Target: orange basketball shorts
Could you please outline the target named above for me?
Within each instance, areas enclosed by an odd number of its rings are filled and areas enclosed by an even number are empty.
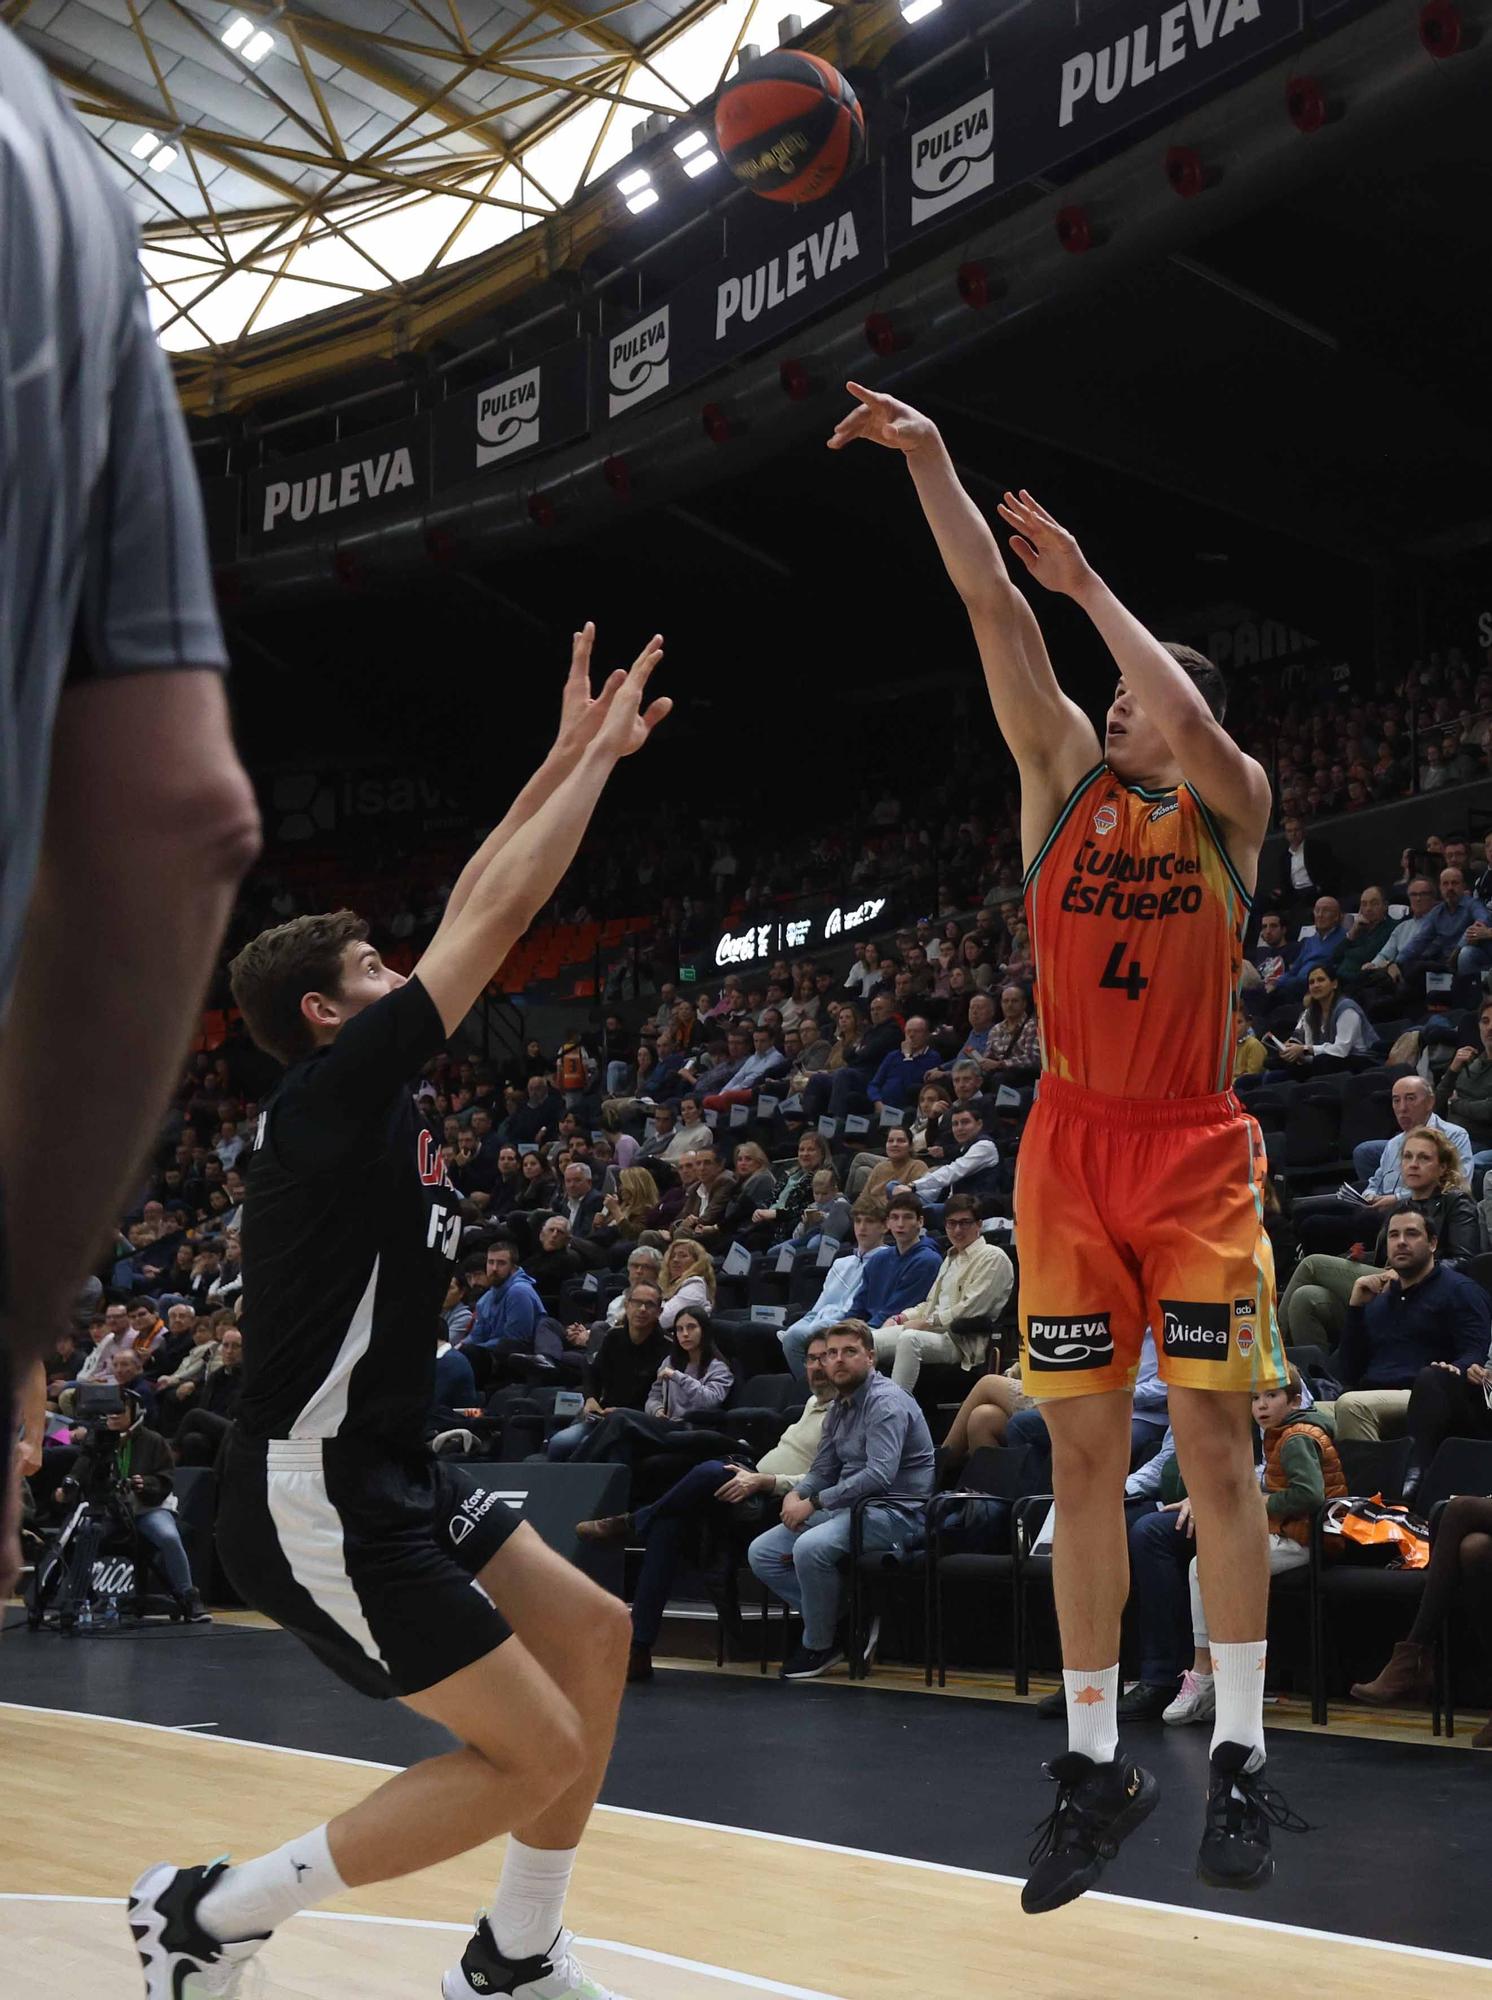
[[[1016,1243],[1019,1255],[1023,1388],[1037,1398],[1100,1393],[1133,1387],[1145,1329],[1152,1328],[1161,1376],[1171,1385],[1243,1392],[1283,1385],[1287,1371],[1276,1319],[1272,1249],[1263,1226],[1264,1148],[1259,1128],[1230,1092],[1196,1099],[1130,1100],[1093,1092],[1044,1073],[1020,1147],[1015,1198]]]

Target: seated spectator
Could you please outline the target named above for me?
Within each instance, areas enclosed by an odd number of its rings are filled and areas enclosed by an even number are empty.
[[[586,1269],[584,1260],[573,1245],[569,1220],[563,1215],[551,1214],[544,1219],[539,1233],[538,1246],[524,1261],[524,1270],[538,1293],[544,1314],[555,1316],[559,1314],[564,1286]]]
[[[1406,1639],[1395,1643],[1389,1661],[1373,1680],[1350,1687],[1353,1699],[1376,1706],[1407,1702],[1428,1705],[1434,1690],[1435,1645],[1445,1620],[1460,1598],[1479,1631],[1492,1630],[1492,1497],[1458,1496],[1450,1499],[1438,1523],[1418,1610]],[[1491,1719],[1472,1736],[1472,1748],[1492,1748]]]
[[[1357,913],[1349,928],[1348,941],[1338,967],[1339,979],[1350,985],[1357,981],[1366,966],[1387,947],[1396,927],[1394,920],[1388,914],[1387,899],[1382,888],[1370,884],[1359,893]]]
[[[159,1347],[165,1342],[167,1335],[166,1323],[161,1316],[157,1299],[147,1297],[138,1299],[131,1305],[129,1316],[134,1335],[131,1348],[140,1358],[143,1367]]]
[[[854,946],[855,961],[846,972],[844,986],[861,1001],[865,1001],[882,985],[882,969],[879,949],[873,941]]]
[[[1276,911],[1268,910],[1261,916],[1255,944],[1243,961],[1240,982],[1246,1005],[1259,1012],[1265,1011],[1275,996],[1279,985],[1289,972],[1294,953],[1294,943],[1286,935],[1284,918]]]
[[[734,1237],[749,1225],[763,1205],[770,1205],[776,1200],[777,1184],[766,1151],[754,1141],[744,1141],[736,1146],[734,1156],[735,1188],[723,1217],[723,1236],[728,1239]]]
[[[537,1322],[546,1309],[534,1277],[520,1265],[517,1247],[509,1240],[501,1240],[488,1245],[485,1261],[485,1288],[476,1302],[472,1324],[463,1344],[488,1350],[495,1357],[501,1354],[532,1353]]]
[[[1287,814],[1283,819],[1284,848],[1274,865],[1273,877],[1260,886],[1265,890],[1261,899],[1284,912],[1289,919],[1298,922],[1301,914],[1323,895],[1334,895],[1340,882],[1340,865],[1326,841],[1307,835],[1304,822],[1297,814]]]
[[[674,1234],[694,1238],[709,1247],[722,1243],[725,1236],[724,1219],[736,1190],[736,1176],[726,1170],[720,1157],[712,1151],[695,1154],[696,1184],[689,1192],[674,1224]]]
[[[529,1143],[537,1145],[556,1134],[565,1109],[564,1100],[552,1088],[547,1074],[532,1074],[527,1078],[525,1103],[506,1122],[500,1138],[517,1146]]]
[[[711,1142],[691,1148],[679,1157],[676,1164],[677,1177],[674,1185],[664,1190],[657,1207],[647,1218],[648,1230],[665,1234],[671,1232],[683,1210],[684,1205],[697,1190],[699,1161],[705,1153],[713,1150]],[[704,1127],[704,1141],[710,1142],[714,1136]]]
[[[704,1058],[692,1062],[679,1071],[672,1088],[680,1094],[686,1090],[698,1098],[709,1109],[709,1098],[723,1089],[751,1057],[755,1027],[736,1023],[727,1029],[722,1050],[718,1037],[711,1042]]]
[[[873,1326],[885,1325],[898,1313],[926,1299],[943,1261],[936,1245],[924,1235],[922,1205],[914,1193],[902,1192],[888,1202],[887,1223],[892,1242],[871,1253],[865,1260],[860,1287],[855,1295],[852,1317]]]
[[[1440,1262],[1454,1269],[1481,1251],[1481,1232],[1476,1210],[1466,1190],[1458,1154],[1442,1132],[1419,1127],[1404,1138],[1399,1179],[1403,1189],[1387,1214],[1410,1205],[1426,1217],[1438,1242]],[[1279,1317],[1288,1344],[1316,1344],[1329,1349],[1338,1342],[1346,1321],[1346,1307],[1364,1267],[1358,1260],[1315,1253],[1299,1260],[1280,1302]],[[1380,1225],[1371,1255],[1372,1267],[1383,1270],[1387,1260],[1387,1224]],[[1359,1209],[1367,1227],[1377,1220],[1379,1210]]]
[[[551,1461],[569,1461],[590,1433],[609,1413],[620,1408],[642,1411],[669,1348],[659,1325],[663,1297],[657,1283],[644,1280],[632,1283],[626,1295],[622,1325],[609,1328],[595,1352],[587,1358],[583,1381],[586,1400],[580,1418],[548,1439],[547,1456]]]
[[[549,1173],[542,1154],[536,1151],[520,1155],[520,1173],[521,1185],[515,1198],[510,1218],[526,1218],[551,1213],[557,1187]]]
[[[1343,993],[1337,975],[1321,964],[1310,970],[1306,981],[1307,1001],[1292,1037],[1276,1050],[1273,1065],[1296,1077],[1306,1078],[1334,1071],[1367,1066],[1380,1046],[1378,1037],[1357,1002]]]
[[[662,1104],[654,1107],[649,1115],[651,1130],[641,1143],[636,1157],[641,1163],[656,1157],[665,1158],[667,1149],[675,1138],[678,1128],[678,1114],[671,1104]]]
[[[677,1315],[667,1351],[642,1410],[616,1407],[589,1428],[571,1455],[572,1462],[634,1464],[639,1455],[685,1446],[690,1442],[682,1429],[684,1418],[720,1409],[734,1384],[731,1370],[717,1350],[708,1315],[686,1310]]]
[[[595,1218],[602,1212],[603,1197],[594,1187],[592,1170],[589,1165],[572,1157],[571,1161],[564,1169],[563,1184],[553,1203],[553,1213],[564,1217],[568,1223],[572,1239],[590,1236]]]
[[[479,1412],[480,1405],[475,1378],[470,1359],[442,1336],[437,1338],[434,1384],[426,1425],[427,1437],[434,1438],[441,1433],[460,1426],[461,1420]]]
[[[164,1439],[144,1423],[142,1402],[137,1390],[128,1390],[124,1409],[106,1418],[103,1435],[90,1435],[82,1445],[68,1480],[55,1492],[56,1503],[63,1506],[101,1479],[104,1463],[112,1461],[124,1478],[129,1494],[129,1506],[133,1527],[158,1562],[178,1610],[189,1623],[209,1622],[200,1597],[192,1582],[190,1568],[173,1513],[166,1507],[174,1482],[171,1452]]]
[[[1467,930],[1474,924],[1486,928],[1489,923],[1487,908],[1467,893],[1464,872],[1458,867],[1445,867],[1439,877],[1439,899],[1417,931],[1408,952],[1400,958],[1399,969],[1405,990],[1423,994],[1427,977],[1435,973],[1456,974],[1460,968],[1460,959]],[[1479,984],[1482,945],[1473,945],[1462,983],[1462,999]]]
[[[907,1126],[913,1154],[920,1158],[927,1158],[929,1145],[936,1142],[940,1122],[953,1102],[952,1084],[940,1082],[924,1083],[919,1095],[916,1115]]]
[[[994,1192],[993,1177],[1001,1156],[993,1140],[986,1136],[980,1114],[972,1102],[957,1103],[950,1116],[955,1151],[949,1160],[917,1170],[909,1185],[923,1205],[925,1215],[947,1200],[954,1188],[972,1196]],[[940,1221],[943,1212],[939,1208],[929,1219]]]
[[[848,1321],[828,1331],[824,1364],[837,1398],[825,1418],[820,1447],[810,1470],[783,1499],[781,1523],[753,1540],[747,1556],[757,1578],[803,1615],[803,1642],[780,1670],[783,1680],[815,1679],[844,1659],[844,1644],[838,1632],[843,1594],[842,1566],[851,1544],[851,1510],[858,1501],[872,1500],[860,1515],[861,1546],[868,1552],[901,1550],[921,1525],[920,1513],[875,1496],[892,1493],[918,1495],[931,1491],[934,1455],[926,1423],[912,1398],[874,1369],[874,1335],[864,1322]]]
[[[786,1061],[786,1084],[788,1092],[800,1092],[810,1076],[827,1067],[831,1050],[830,1033],[837,1024],[837,1008],[831,1017],[826,1006],[823,1021],[806,1021],[800,1029],[783,1029],[783,1048]]]
[[[471,1332],[475,1324],[475,1314],[472,1302],[476,1292],[471,1275],[465,1269],[458,1269],[451,1274],[441,1312],[442,1336],[450,1346],[459,1347]]]
[[[1348,943],[1348,933],[1342,918],[1341,906],[1335,896],[1323,895],[1317,899],[1313,914],[1314,928],[1299,943],[1288,972],[1276,984],[1273,996],[1278,1000],[1298,1001],[1305,995],[1310,972],[1319,964],[1334,974]]]
[[[852,1041],[844,1040],[845,1010],[841,1009],[840,1032],[826,1069],[811,1077],[801,1094],[802,1116],[810,1122],[826,1114],[840,1120],[864,1103],[869,1086],[885,1060],[900,1049],[904,1038],[896,1017],[894,1000],[889,993],[877,991],[869,1003],[869,1026]],[[851,1009],[851,1025],[858,1024]]]
[[[887,1128],[883,1134],[884,1154],[861,1153],[852,1162],[845,1191],[857,1199],[867,1195],[884,1197],[891,1184],[910,1185],[921,1165],[913,1153],[910,1127],[901,1125]]]
[[[827,1268],[819,1295],[813,1305],[791,1326],[780,1327],[778,1334],[790,1372],[801,1382],[806,1382],[806,1354],[811,1340],[845,1318],[861,1288],[867,1258],[885,1245],[888,1233],[884,1200],[862,1194],[852,1210],[852,1225],[855,1244],[854,1254],[840,1257]]]
[[[812,1185],[815,1174],[833,1164],[828,1143],[816,1129],[800,1133],[796,1148],[796,1163],[770,1202],[764,1202],[751,1212],[749,1223],[742,1233],[742,1240],[756,1247],[765,1247],[794,1231],[812,1199]]]
[[[191,1350],[197,1315],[188,1303],[180,1300],[168,1307],[166,1314],[166,1336],[156,1344],[146,1364],[146,1373],[153,1382],[172,1372]]]
[[[60,1390],[70,1386],[86,1357],[85,1339],[75,1328],[63,1326],[59,1331],[52,1350],[44,1362],[48,1400],[54,1403]],[[107,1323],[100,1318],[96,1323],[103,1332],[107,1333]]]
[[[889,1108],[899,1112],[905,1104],[914,1103],[923,1080],[937,1065],[937,1053],[930,1041],[931,1025],[924,1015],[913,1013],[906,1020],[905,1035],[900,1045],[886,1054],[867,1086],[867,1093],[877,1114]]]
[[[177,1424],[172,1445],[178,1464],[192,1466],[212,1466],[232,1427],[242,1387],[242,1334],[238,1326],[229,1326],[222,1329],[214,1360],[209,1364],[199,1392]]]
[[[680,1098],[678,1105],[679,1122],[671,1142],[664,1150],[661,1157],[670,1164],[677,1166],[679,1160],[687,1154],[713,1148],[713,1132],[705,1120],[700,1099],[693,1093]]]
[[[982,1068],[998,1081],[1000,1072],[1011,1069],[1035,1069],[1040,1067],[1039,1029],[1026,986],[1009,981],[1000,989],[1001,1017],[992,1028]]]
[[[1375,1217],[1364,1214],[1365,1207],[1374,1210],[1379,1223],[1406,1194],[1427,1192],[1409,1188],[1401,1171],[1402,1154],[1408,1133],[1427,1127],[1442,1134],[1456,1149],[1464,1179],[1469,1180],[1472,1172],[1471,1142],[1465,1130],[1441,1118],[1434,1110],[1434,1093],[1430,1084],[1417,1074],[1397,1078],[1391,1089],[1391,1104],[1400,1131],[1387,1142],[1368,1141],[1354,1150],[1354,1167],[1363,1183],[1362,1203],[1337,1196],[1309,1196],[1298,1199],[1292,1206],[1292,1215],[1303,1254],[1346,1249],[1363,1238],[1374,1225]]]
[[[818,1253],[825,1242],[837,1244],[847,1241],[852,1232],[852,1208],[841,1191],[837,1172],[831,1167],[824,1167],[814,1174],[811,1186],[812,1202],[804,1211],[790,1239],[797,1254],[806,1255]]]
[[[1480,1047],[1464,1046],[1458,1049],[1441,1076],[1435,1095],[1435,1110],[1466,1131],[1471,1149],[1471,1171],[1479,1177],[1492,1162],[1492,997],[1482,1001],[1477,1016]]]
[[[939,1112],[926,1138],[923,1151],[928,1161],[935,1166],[954,1159],[959,1149],[953,1130],[953,1116],[960,1107],[967,1106],[976,1112],[982,1129],[987,1129],[991,1106],[990,1101],[982,1095],[984,1077],[978,1065],[964,1058],[954,1063],[951,1073],[952,1097]]]
[[[791,997],[785,1001],[782,1011],[782,1023],[784,1030],[790,1029],[800,1031],[811,1026],[816,1021],[821,1005],[814,979],[813,968],[809,966],[800,969],[795,979]]]
[[[601,1213],[594,1218],[591,1231],[592,1241],[608,1246],[620,1242],[635,1243],[647,1225],[646,1218],[659,1204],[659,1191],[653,1176],[645,1167],[631,1166],[620,1169],[616,1193],[602,1196]]]
[[[958,949],[957,962],[962,965],[977,990],[988,992],[995,983],[995,962],[990,943],[976,931],[971,931],[961,939]]]
[[[1418,1209],[1406,1203],[1388,1218],[1386,1271],[1365,1273],[1354,1285],[1334,1369],[1347,1390],[1336,1402],[1337,1438],[1375,1440],[1405,1431],[1411,1390],[1422,1369],[1436,1361],[1448,1361],[1460,1371],[1486,1360],[1492,1303],[1480,1286],[1437,1261],[1437,1237],[1432,1224]]]
[[[708,1315],[713,1309],[716,1287],[716,1273],[708,1250],[699,1242],[681,1236],[672,1241],[662,1259],[660,1287],[661,1301],[659,1323],[662,1333],[669,1334],[679,1313],[687,1309]]]
[[[1403,965],[1414,957],[1422,928],[1426,926],[1436,904],[1435,884],[1424,874],[1413,874],[1405,884],[1403,899],[1409,904],[1409,914],[1394,925],[1387,940],[1363,966],[1357,984],[1359,992],[1369,997],[1391,996],[1403,985]]]
[[[159,1431],[159,1404],[155,1385],[146,1378],[144,1362],[137,1348],[123,1351],[116,1355],[113,1366],[114,1382],[121,1390],[133,1393],[139,1400],[144,1421],[152,1430]]]
[[[584,1541],[641,1540],[645,1554],[632,1601],[633,1637],[628,1666],[628,1681],[652,1679],[652,1657],[677,1566],[680,1544],[692,1520],[716,1514],[728,1532],[731,1526],[761,1519],[765,1509],[774,1515],[781,1500],[811,1468],[821,1440],[824,1419],[835,1398],[824,1364],[826,1337],[821,1329],[807,1341],[805,1359],[809,1399],[803,1412],[754,1466],[744,1459],[712,1459],[689,1469],[656,1501],[631,1513],[577,1524],[577,1532]]]
[[[950,1248],[926,1297],[873,1329],[877,1363],[890,1360],[892,1380],[911,1394],[927,1361],[959,1366],[966,1372],[983,1367],[990,1346],[990,1333],[965,1330],[959,1324],[976,1318],[996,1318],[1010,1297],[1015,1273],[1006,1252],[981,1238],[978,1204],[971,1196],[954,1194],[946,1204],[945,1223]]]
[[[752,1052],[740,1063],[723,1088],[704,1094],[705,1110],[724,1110],[735,1104],[749,1104],[763,1081],[782,1073],[786,1067],[786,1059],[770,1027],[759,1024],[752,1032]]]
[[[651,1243],[638,1243],[629,1253],[626,1266],[626,1285],[609,1303],[598,1326],[619,1326],[624,1321],[628,1289],[642,1281],[657,1285],[662,1297],[661,1282],[662,1250]],[[567,1330],[570,1335],[581,1335],[588,1341],[593,1330],[576,1321]]]

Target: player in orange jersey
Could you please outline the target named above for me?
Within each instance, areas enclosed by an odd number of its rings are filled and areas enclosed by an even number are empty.
[[[1058,685],[1033,609],[1012,581],[991,528],[964,490],[936,426],[908,405],[849,383],[857,404],[829,439],[835,449],[859,437],[902,452],[945,564],[971,618],[997,720],[1019,766],[1027,901],[1043,1052],[1043,1071],[1021,1152],[1016,1194],[1025,1387],[1040,1399],[1052,1440],[1057,1517],[1054,1576],[1064,1660],[1070,1751],[1049,1766],[1059,1791],[1022,1897],[1028,1912],[1056,1909],[1094,1884],[1119,1842],[1155,1809],[1157,1781],[1119,1753],[1117,1717],[1120,1620],[1129,1582],[1122,1491],[1129,1464],[1131,1394],[1145,1329],[1152,1328],[1193,1517],[1214,1662],[1213,1774],[1197,1870],[1213,1886],[1260,1887],[1273,1872],[1269,1826],[1287,1823],[1287,1809],[1265,1782],[1262,1716],[1267,1600],[1266,1519],[1253,1467],[1250,1392],[1285,1382],[1261,1196],[1265,1167],[1260,1133],[1230,1091],[1242,936],[1271,805],[1267,775],[1223,730],[1223,676],[1200,654],[1156,640],[1091,569],[1074,539],[1025,492],[1004,495],[1013,552],[1038,583],[1081,604],[1109,647],[1120,676],[1100,746],[1091,722]]]

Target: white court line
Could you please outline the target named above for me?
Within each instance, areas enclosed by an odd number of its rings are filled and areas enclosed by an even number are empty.
[[[1488,1972],[1492,1962],[1485,1958],[1179,1904],[1091,1889],[1086,1899],[1289,1937],[1300,1937]],[[808,1851],[881,1862],[899,1867],[1012,1888],[1024,1886],[1021,1877],[741,1826],[598,1803],[595,1812],[727,1834]],[[391,1773],[407,1767],[234,1737],[214,1736],[215,1742]],[[88,1712],[1,1701],[0,1709],[101,1722],[161,1733],[175,1733],[167,1726]]]
[[[740,1973],[698,1961],[608,1939],[577,1936],[575,1942],[581,1949],[590,1948],[707,1977],[719,1983],[735,1985],[750,1993],[777,1995],[782,2000],[836,2000],[836,1996],[759,1976]],[[300,1912],[298,1916],[318,1921],[399,1927],[467,1935],[471,1926],[439,1921],[313,1910]],[[30,1903],[100,1906],[122,1911],[124,1898],[0,1892],[0,1903]]]

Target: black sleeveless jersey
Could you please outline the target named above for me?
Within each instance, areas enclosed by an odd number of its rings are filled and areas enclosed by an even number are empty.
[[[438,1143],[416,1114],[412,1082],[447,1039],[438,1010],[416,978],[350,1019],[332,1043],[290,1070],[263,1109],[249,1165],[242,1220],[244,1383],[237,1415],[241,1433],[255,1439],[358,1437],[399,1450],[420,1447],[432,1394],[440,1308],[460,1243],[459,1196],[445,1176]]]

